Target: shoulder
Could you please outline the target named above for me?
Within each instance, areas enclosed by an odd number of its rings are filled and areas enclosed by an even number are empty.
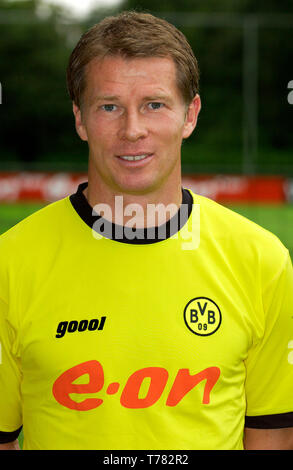
[[[278,266],[283,266],[285,261],[288,257],[288,250],[276,235],[254,222],[232,210],[204,196],[196,195],[191,192],[195,203],[199,204],[200,210],[201,238],[207,240],[211,243],[216,243],[226,253],[240,257],[248,262],[253,262],[256,266],[260,264],[265,268],[278,269]]]
[[[0,236],[0,240],[13,239],[23,236],[25,236],[26,232],[31,232],[31,230],[42,230],[42,227],[51,223],[54,222],[58,223],[58,218],[62,217],[66,209],[68,197],[55,202],[51,203],[36,211],[32,214],[26,217],[19,222]]]
[[[59,254],[63,252],[62,248],[66,243],[65,237],[72,232],[71,229],[75,219],[72,214],[74,213],[70,208],[70,200],[66,198],[50,204],[27,217],[6,232],[0,236],[0,297],[3,299],[8,299],[9,293],[9,286],[19,291],[24,279],[27,282],[33,271],[39,275],[50,266],[52,262]]]
[[[9,254],[9,257],[13,257],[26,250],[37,250],[37,248],[54,240],[58,237],[62,228],[70,214],[69,208],[70,202],[68,198],[66,198],[50,204],[49,204],[31,215],[25,218],[0,236],[0,252],[2,258]]]

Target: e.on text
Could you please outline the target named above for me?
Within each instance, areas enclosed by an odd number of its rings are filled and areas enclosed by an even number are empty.
[[[97,397],[87,398],[82,401],[77,402],[70,397],[70,394],[87,394],[100,392],[104,386],[104,372],[101,363],[95,360],[91,360],[77,365],[67,370],[58,377],[54,383],[52,391],[55,398],[58,403],[70,409],[82,411],[91,410],[98,407],[103,404],[103,399]],[[161,367],[147,367],[138,370],[131,374],[126,383],[120,396],[120,403],[123,407],[133,409],[146,408],[155,404],[160,398],[164,390],[168,380],[169,374],[167,370]],[[171,388],[166,401],[166,406],[175,407],[200,381],[205,381],[202,403],[209,404],[210,400],[210,393],[218,380],[220,375],[220,369],[217,367],[209,367],[191,376],[189,369],[179,369]],[[120,385],[118,382],[112,382],[107,387],[105,392],[109,395],[113,395],[119,391]],[[150,379],[147,395],[142,398],[138,395],[143,382],[146,378]],[[88,374],[90,380],[85,384],[80,384],[72,383],[84,374]]]

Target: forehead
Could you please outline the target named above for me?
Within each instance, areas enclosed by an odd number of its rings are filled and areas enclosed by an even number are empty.
[[[119,56],[107,56],[102,59],[94,58],[88,65],[86,71],[86,93],[91,100],[96,94],[115,95],[118,93],[124,94],[136,92],[147,93],[158,91],[170,94],[180,96],[180,93],[177,87],[176,76],[176,67],[173,59],[165,57],[137,58],[126,59]]]

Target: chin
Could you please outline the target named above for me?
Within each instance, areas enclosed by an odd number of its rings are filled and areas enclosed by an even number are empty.
[[[117,182],[117,189],[119,189],[119,192],[127,194],[140,195],[147,194],[155,190],[157,190],[156,189],[158,185],[156,181],[152,180],[152,181],[141,180],[131,181],[129,177],[128,180],[124,181]]]
[[[119,188],[121,193],[127,195],[137,195],[137,196],[141,195],[145,195],[151,193],[153,190],[153,188],[148,186],[128,186],[126,187],[121,187]]]

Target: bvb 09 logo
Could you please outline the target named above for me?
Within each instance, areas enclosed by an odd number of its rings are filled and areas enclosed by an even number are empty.
[[[212,300],[206,297],[198,297],[189,301],[184,310],[184,318],[186,325],[191,332],[200,336],[207,336],[211,335],[216,332],[219,328],[221,323],[221,312],[219,308],[216,303]]]

